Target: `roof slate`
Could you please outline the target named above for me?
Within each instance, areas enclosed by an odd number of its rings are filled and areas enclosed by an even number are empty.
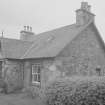
[[[15,39],[4,38],[0,38],[1,42],[1,47],[2,53],[1,51],[3,58],[8,58],[15,59],[13,58],[18,59],[22,56],[23,54],[24,56],[24,53],[28,50],[26,49],[30,49],[29,48],[32,44],[32,42],[23,41]]]
[[[65,46],[69,43],[83,30],[91,23],[93,22],[90,21],[89,23],[83,26],[77,26],[76,24],[70,25],[63,27],[47,32],[42,33],[38,35],[37,36],[35,41],[31,47],[30,48],[21,58],[22,59],[37,58],[55,57]]]
[[[1,42],[1,51],[3,58],[20,59],[26,59],[39,58],[54,57],[69,43],[83,30],[91,23],[93,22],[91,20],[89,23],[83,26],[78,26],[75,24],[66,26],[56,29],[55,29],[51,31],[45,32],[38,35],[34,35],[36,36],[32,39],[34,40],[33,42],[25,41],[14,39],[4,38],[0,38]]]

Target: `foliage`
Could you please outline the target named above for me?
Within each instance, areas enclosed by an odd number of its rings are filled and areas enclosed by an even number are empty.
[[[37,98],[41,98],[43,94],[43,92],[39,87],[33,86],[31,86],[29,87],[24,90],[25,96],[26,97],[34,99]]]
[[[2,79],[0,79],[0,88],[3,88],[5,84],[4,80]]]
[[[51,84],[47,86],[46,90],[45,94],[46,92],[46,104],[49,105],[104,105],[105,103],[105,77],[77,77],[79,78],[75,77],[77,78],[71,78],[59,79],[55,81]]]
[[[2,79],[0,79],[0,93],[4,92],[5,94],[6,92],[6,90],[7,86],[4,80]]]

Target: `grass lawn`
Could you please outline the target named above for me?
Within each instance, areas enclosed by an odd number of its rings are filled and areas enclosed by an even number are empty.
[[[24,97],[24,94],[10,94],[6,95],[4,94],[0,94],[0,105],[43,105],[43,104],[40,99],[36,98],[38,99],[33,99],[26,97]]]

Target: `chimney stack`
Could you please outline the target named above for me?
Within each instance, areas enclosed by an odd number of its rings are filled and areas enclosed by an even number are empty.
[[[91,12],[91,6],[87,4],[89,3],[87,2],[81,2],[81,8],[77,10],[76,11],[76,24],[78,25],[82,25],[86,24],[91,20],[95,21],[94,20],[94,16],[96,16],[92,13]]]
[[[20,31],[20,40],[29,41],[31,41],[32,40],[34,35],[35,35],[32,31],[32,27],[30,26],[24,26],[24,30]]]

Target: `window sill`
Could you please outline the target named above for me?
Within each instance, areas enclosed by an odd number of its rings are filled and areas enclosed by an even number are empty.
[[[35,86],[40,86],[41,83],[39,82],[32,82],[32,85]]]

